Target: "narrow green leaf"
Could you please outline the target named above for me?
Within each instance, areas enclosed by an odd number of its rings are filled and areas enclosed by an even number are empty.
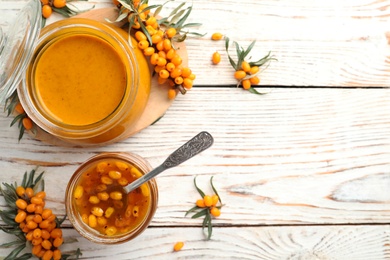
[[[222,201],[221,198],[218,193],[213,183],[213,177],[214,177],[213,175],[210,179],[210,182],[212,189],[217,196],[218,196],[219,200],[219,201],[222,205]]]
[[[209,239],[211,238],[213,229],[211,217],[209,212],[206,216],[207,220],[208,219],[207,223],[208,221],[208,233],[207,240],[211,240]]]
[[[197,185],[196,181],[196,177],[195,175],[194,182],[195,187],[202,198],[206,195],[205,194]]]
[[[189,27],[198,27],[202,25],[202,23],[186,23],[188,24],[184,24],[183,26],[180,26],[181,29]]]
[[[243,56],[244,60],[245,58],[250,52],[253,48],[256,42],[257,41],[253,41],[248,47],[246,51],[244,52]]]
[[[207,208],[206,208],[202,210],[193,215],[191,218],[196,219],[194,218],[198,218],[204,216],[208,213],[209,209]]]
[[[252,87],[248,89],[249,92],[255,94],[260,95],[264,95],[267,93],[262,93],[257,91],[255,88]]]
[[[201,209],[197,206],[194,206],[194,207],[188,210],[185,214],[186,217],[189,213],[196,211],[197,209]]]
[[[22,182],[21,185],[22,187],[26,187],[27,177],[27,171],[26,171],[23,176]]]
[[[176,24],[176,25],[178,28],[182,28],[184,24],[185,20],[186,21],[190,14],[192,10],[192,6],[191,6],[187,8],[187,12],[185,14]]]
[[[185,4],[185,2],[183,2],[178,6],[170,13],[168,17],[174,16]]]
[[[0,245],[0,248],[7,248],[12,247],[16,245],[18,245],[18,246],[26,243],[24,242],[26,241],[15,240],[14,241],[6,243]]]
[[[36,170],[34,168],[33,171],[32,169],[28,175],[27,183],[26,184],[26,188],[29,187],[33,187],[34,178]]]
[[[23,114],[20,114],[16,116],[13,120],[10,125],[11,127],[17,122],[25,117],[25,116],[24,112]]]
[[[8,256],[3,259],[5,260],[13,260],[17,258],[17,255],[27,246],[24,244],[22,245],[21,245],[14,249]]]
[[[140,23],[141,29],[146,36],[151,47],[153,45],[151,37],[144,24],[142,22]],[[138,20],[140,20],[139,17]]]
[[[180,10],[178,13],[169,20],[169,23],[172,24],[172,27],[178,28],[178,26],[176,26],[175,22],[182,16],[185,11],[186,10]]]
[[[23,254],[23,255],[16,258],[15,260],[27,260],[33,257],[34,256],[30,253],[27,253]]]
[[[61,219],[57,218],[58,217],[55,218],[56,226],[58,229],[60,227],[62,223],[66,220],[67,215],[63,215],[65,216]]]

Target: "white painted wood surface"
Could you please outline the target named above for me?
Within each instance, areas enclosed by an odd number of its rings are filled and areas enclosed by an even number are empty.
[[[47,204],[57,215],[65,215],[64,196],[67,182],[77,166],[96,153],[108,151],[131,151],[144,157],[154,166],[158,166],[171,152],[200,131],[207,130],[216,138],[213,147],[182,165],[168,171],[157,177],[160,193],[159,207],[149,228],[131,243],[115,246],[102,246],[88,242],[74,231],[68,221],[64,223],[66,242],[64,252],[80,246],[84,259],[351,259],[390,259],[390,87],[390,1],[357,0],[353,1],[298,1],[243,1],[193,1],[192,22],[204,22],[199,31],[209,33],[204,38],[187,40],[189,63],[197,75],[196,86],[186,95],[178,98],[160,121],[125,141],[104,147],[79,149],[53,146],[34,140],[27,136],[18,144],[17,129],[9,127],[11,119],[0,113],[0,182],[20,181],[23,173],[39,164],[45,172],[46,188],[49,195]],[[271,86],[263,89],[269,94],[257,96],[233,87],[232,71],[226,59],[218,66],[210,65],[210,54],[216,50],[224,53],[223,42],[211,42],[207,36],[216,31],[224,33],[246,46],[253,40],[257,40],[254,56],[260,57],[271,50],[277,58],[262,75],[262,84]],[[224,203],[221,216],[214,221],[215,228],[212,240],[205,242],[201,229],[201,220],[184,217],[184,212],[192,206],[197,197],[192,181],[197,174],[200,186],[207,188],[209,178],[213,176]],[[0,1],[0,24],[5,28],[25,2],[21,0]],[[81,8],[96,4],[95,8],[112,6],[109,0],[90,1],[80,4]],[[181,252],[172,252],[173,243],[184,240],[185,246]],[[10,237],[0,232],[0,244]],[[0,249],[0,260],[9,250]],[[5,207],[4,199],[0,196],[0,209]],[[160,4],[166,1],[150,0]]]

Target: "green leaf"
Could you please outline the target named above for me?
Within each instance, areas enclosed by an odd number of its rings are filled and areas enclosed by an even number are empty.
[[[56,226],[58,229],[60,227],[62,223],[66,220],[67,215],[63,215],[65,216],[61,219],[57,218],[58,217],[55,218]]]
[[[220,204],[221,203],[222,204],[221,198],[218,193],[215,187],[214,188],[213,179],[214,176],[213,175],[210,179],[210,182],[212,189],[217,196],[218,196]]]
[[[177,22],[175,26],[178,28],[183,28],[184,24],[185,20],[186,21],[190,14],[192,10],[192,6],[191,6],[187,8],[187,11],[183,17]]]
[[[185,2],[183,2],[178,6],[170,13],[168,17],[174,16],[185,4]]]
[[[207,240],[211,240],[210,239],[212,235],[212,230],[213,228],[211,218],[209,211],[205,218],[209,220],[207,220],[208,224],[208,233]]]
[[[23,176],[22,182],[21,185],[22,187],[26,187],[27,177],[27,171],[26,171]]]
[[[26,241],[16,240],[11,242],[5,243],[0,245],[0,248],[5,248],[14,247],[12,246],[18,245],[18,246],[23,244],[24,246],[25,242]]]
[[[191,217],[192,218],[194,219],[197,218],[204,216],[209,212],[209,209],[208,208],[204,208],[204,209],[198,212]]]
[[[198,206],[194,206],[194,207],[187,211],[186,210],[185,216],[189,215],[188,214],[197,210],[200,209]]]
[[[34,256],[30,253],[27,253],[23,254],[23,255],[16,258],[15,260],[27,260],[33,257]]]
[[[247,49],[243,54],[243,59],[245,59],[245,58],[250,52],[253,48],[256,42],[257,41],[253,41],[248,47]]]
[[[170,25],[171,23],[173,27],[178,28],[178,26],[176,26],[175,22],[182,16],[185,11],[186,10],[180,10],[179,12],[172,17],[169,21]]]
[[[10,125],[12,127],[15,123],[19,121],[19,120],[22,121],[22,119],[26,116],[23,112],[23,114],[20,114],[16,116],[13,120]]]
[[[8,256],[3,259],[5,260],[13,260],[17,258],[17,255],[27,246],[24,244],[22,245],[21,245],[14,249]]]
[[[205,194],[197,185],[196,180],[196,176],[194,179],[194,183],[195,187],[202,198],[206,195]]]
[[[151,37],[149,33],[144,24],[145,23],[140,22],[140,25],[141,29],[146,36],[149,42],[150,46],[152,46],[153,45]],[[139,17],[138,20],[140,20]]]
[[[252,87],[248,89],[249,92],[255,94],[260,95],[264,95],[267,93],[262,93],[257,91],[255,88]]]

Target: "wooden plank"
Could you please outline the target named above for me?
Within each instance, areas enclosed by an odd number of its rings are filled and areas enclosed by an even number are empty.
[[[224,48],[224,42],[213,42],[209,38],[212,33],[218,31],[227,35],[233,40],[238,41],[245,49],[253,40],[257,41],[252,53],[253,59],[259,59],[271,51],[278,61],[273,63],[261,74],[262,84],[267,85],[292,86],[305,86],[386,87],[390,86],[390,31],[388,27],[390,14],[388,6],[390,1],[359,0],[355,1],[321,1],[299,0],[282,3],[276,0],[260,1],[211,1],[201,0],[193,4],[193,9],[188,22],[201,22],[202,26],[194,30],[207,34],[202,38],[189,38],[187,42],[190,66],[197,75],[196,85],[234,85],[233,70],[228,61]],[[0,10],[6,10],[5,16],[0,18],[0,25],[4,24],[16,10],[22,6],[20,1],[8,1],[0,0]],[[111,0],[100,0],[78,3],[79,8],[88,8],[94,6],[98,8],[110,6]],[[222,62],[217,66],[211,65],[211,56],[214,51],[219,51],[222,55]],[[166,15],[179,3],[174,2],[167,4],[161,15]],[[154,0],[153,4],[164,3],[166,0]],[[48,22],[56,21],[60,16],[53,16]]]
[[[272,88],[267,95],[259,96],[233,88],[196,88],[184,96],[180,96],[159,122],[123,142],[103,147],[88,148],[56,147],[26,137],[18,145],[17,130],[8,126],[11,120],[2,114],[0,118],[0,167],[7,170],[0,177],[0,182],[13,182],[19,180],[24,172],[40,164],[46,172],[46,188],[50,197],[48,204],[59,216],[64,214],[64,195],[67,181],[78,165],[96,153],[110,151],[134,152],[144,157],[155,167],[162,163],[169,154],[200,131],[208,131],[216,138],[213,147],[183,164],[156,177],[160,191],[159,207],[152,224],[154,226],[201,225],[201,221],[184,218],[184,212],[192,206],[198,196],[193,186],[193,177],[199,174],[199,184],[211,193],[208,183],[210,176],[215,176],[215,183],[225,204],[222,216],[216,223],[220,225],[371,223],[389,223],[390,215],[390,159],[390,136],[388,131],[390,124],[390,89],[306,89]]]
[[[141,259],[248,259],[265,259],[269,260],[290,259],[294,260],[303,259],[351,259],[362,260],[373,259],[378,260],[390,258],[390,225],[380,225],[378,226],[316,226],[294,227],[254,227],[214,228],[214,235],[211,240],[205,242],[200,228],[149,228],[137,238],[123,245],[113,245],[109,246],[94,244],[83,238],[73,230],[64,229],[65,244],[60,249],[65,253],[80,248],[82,252],[82,259]],[[173,252],[173,245],[180,240],[185,243],[183,249],[178,252]],[[0,249],[0,258],[8,253],[10,249]],[[11,239],[13,237],[0,233],[2,238]]]

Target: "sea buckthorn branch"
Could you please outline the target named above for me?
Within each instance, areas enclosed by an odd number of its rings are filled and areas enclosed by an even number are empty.
[[[187,211],[185,215],[186,216],[191,213],[196,213],[190,217],[194,219],[197,218],[204,217],[202,224],[202,231],[207,227],[207,234],[206,239],[208,240],[211,238],[213,229],[212,222],[213,217],[219,217],[221,213],[220,210],[223,205],[220,197],[213,183],[213,177],[210,178],[210,184],[214,193],[213,195],[206,195],[198,186],[196,182],[196,176],[194,179],[194,185],[199,194],[200,194],[201,198],[196,201],[196,205]]]
[[[25,259],[29,259],[34,255],[43,260],[48,260],[52,259],[57,260],[61,259],[64,260],[70,257],[75,257],[72,259],[78,259],[82,252],[78,249],[70,254],[62,254],[59,248],[63,242],[62,231],[59,226],[66,218],[58,219],[49,208],[45,208],[45,201],[46,195],[44,188],[43,171],[36,178],[35,175],[37,169],[33,169],[30,173],[25,172],[21,185],[3,183],[4,188],[0,187],[0,192],[4,198],[9,209],[0,211],[0,217],[9,228],[0,227],[2,231],[16,236],[16,240],[6,243],[0,245],[0,247],[5,248],[15,247],[5,259],[17,259],[21,260]],[[19,256],[23,249],[25,249],[29,242],[32,247],[31,253],[25,253]]]
[[[119,13],[115,22],[123,21],[127,19],[129,30],[129,35],[134,35],[137,42],[138,48],[142,50],[145,56],[149,58],[150,63],[154,69],[153,75],[157,75],[159,84],[169,84],[168,99],[174,99],[179,91],[183,95],[191,88],[196,77],[188,67],[183,67],[182,62],[182,58],[177,52],[177,48],[174,42],[181,42],[185,40],[188,35],[199,36],[204,35],[194,32],[188,31],[189,28],[200,26],[200,23],[185,23],[192,10],[192,6],[184,8],[185,3],[180,4],[166,17],[161,18],[158,16],[165,4],[173,0],[170,0],[161,5],[149,5],[147,0],[113,0],[113,2],[119,9]],[[154,13],[150,12],[154,9]]]
[[[11,115],[15,115],[15,116],[10,125],[10,127],[15,126],[13,125],[17,124],[19,131],[18,141],[20,141],[24,135],[24,134],[26,130],[31,132],[32,134],[36,134],[36,127],[32,120],[30,119],[24,110],[20,102],[16,91],[14,91],[12,95],[8,98],[7,97],[5,105],[5,109],[7,112],[7,118]]]
[[[44,19],[44,21],[51,16],[52,13],[55,12],[60,14],[66,17],[70,17],[87,10],[78,10],[75,6],[71,4],[71,2],[78,1],[89,1],[87,0],[39,0],[41,1],[42,9],[42,15]]]
[[[230,39],[225,36],[225,46],[229,61],[231,65],[235,70],[234,76],[237,80],[237,87],[242,84],[242,87],[252,93],[257,94],[264,94],[259,92],[251,86],[257,85],[261,82],[258,76],[261,71],[259,67],[266,65],[268,66],[269,62],[273,60],[278,60],[271,56],[271,51],[267,55],[256,61],[247,61],[246,59],[255,45],[256,41],[253,41],[246,50],[237,43],[238,42],[233,41],[233,44],[235,47],[237,58],[237,62],[230,56],[229,51],[230,43]]]

